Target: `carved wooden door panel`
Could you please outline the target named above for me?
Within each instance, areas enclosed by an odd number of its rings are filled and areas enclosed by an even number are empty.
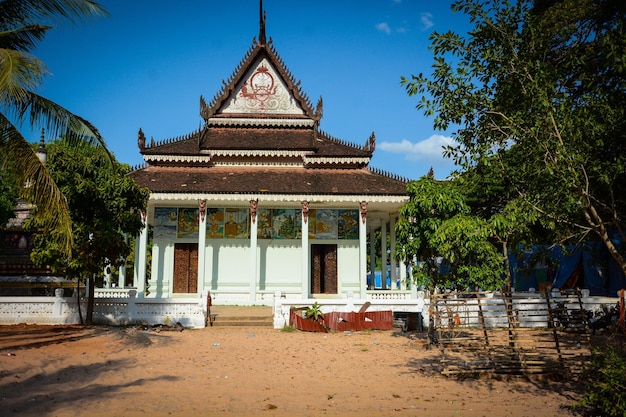
[[[313,244],[311,247],[311,294],[337,294],[338,290],[337,257],[337,245],[326,245]]]
[[[174,250],[174,272],[173,293],[196,293],[198,289],[198,245],[193,243],[176,243]]]

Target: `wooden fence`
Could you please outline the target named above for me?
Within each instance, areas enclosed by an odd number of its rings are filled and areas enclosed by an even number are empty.
[[[591,347],[589,326],[579,291],[566,293],[543,293],[542,297],[529,299],[515,294],[498,298],[489,298],[483,293],[473,293],[453,297],[443,294],[434,294],[431,299],[431,310],[433,325],[431,340],[441,349],[444,374],[472,374],[485,372],[522,375],[535,374],[563,374],[579,373],[590,359]]]

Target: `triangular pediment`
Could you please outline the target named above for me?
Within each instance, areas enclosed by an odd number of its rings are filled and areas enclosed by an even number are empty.
[[[261,56],[255,61],[244,75],[238,82],[230,96],[216,113],[221,114],[243,114],[286,115],[306,115],[285,81],[277,70],[267,57]]]
[[[207,122],[211,119],[237,118],[302,119],[310,119],[311,122],[320,120],[322,114],[320,102],[314,111],[310,101],[300,88],[300,83],[294,79],[291,73],[277,54],[270,39],[267,43],[255,42],[250,50],[222,88],[208,105],[201,96],[201,115]]]

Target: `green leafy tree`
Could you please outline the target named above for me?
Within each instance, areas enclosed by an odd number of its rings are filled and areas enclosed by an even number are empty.
[[[622,348],[609,345],[594,349],[591,363],[585,374],[587,385],[587,391],[574,409],[582,415],[591,416],[622,417],[626,416],[626,356]]]
[[[72,220],[73,240],[72,252],[70,257],[63,256],[64,252],[55,239],[50,239],[48,232],[35,235],[35,246],[31,256],[36,263],[50,266],[53,272],[70,278],[92,279],[94,275],[100,275],[108,261],[117,268],[132,250],[125,236],[137,234],[143,226],[139,212],[145,208],[150,191],[141,188],[127,175],[130,171],[130,166],[112,160],[104,148],[87,144],[73,145],[66,140],[62,140],[49,145],[46,166],[51,176],[66,198]],[[37,229],[39,225],[36,217],[26,225],[31,228]],[[87,322],[91,319],[88,309]],[[38,206],[36,211],[42,210]]]
[[[71,255],[72,240],[71,221],[64,197],[20,130],[26,126],[36,131],[44,127],[50,136],[66,135],[71,142],[105,143],[96,128],[87,121],[36,93],[48,72],[44,63],[31,53],[44,38],[51,25],[63,21],[76,22],[89,17],[107,14],[97,3],[87,0],[5,0],[0,2],[0,149],[11,163],[12,173],[21,196],[41,209],[37,211],[41,225],[51,232],[49,237],[57,239],[60,250],[67,256]]]
[[[0,229],[2,229],[9,219],[13,217],[18,194],[18,190],[16,186],[13,178],[11,178],[9,170],[0,170]]]
[[[435,180],[431,177],[424,177],[419,180],[411,182],[406,188],[410,199],[400,210],[400,216],[396,226],[396,251],[397,257],[413,267],[412,272],[417,285],[423,286],[430,291],[451,289],[456,290],[472,290],[476,287],[489,290],[499,289],[504,282],[503,258],[490,240],[494,231],[487,221],[471,214],[463,194],[454,182],[444,182]]]
[[[473,28],[466,36],[452,32],[431,35],[431,49],[434,54],[433,73],[429,76],[419,75],[401,79],[409,94],[422,96],[417,108],[434,117],[436,128],[460,127],[454,136],[460,145],[448,149],[446,153],[467,169],[492,163],[512,190],[511,196],[534,210],[558,241],[595,237],[603,242],[613,257],[626,273],[626,260],[615,243],[613,234],[618,233],[624,241],[624,219],[626,205],[626,3],[609,0],[499,1],[460,0],[454,3],[451,9],[469,15]]]
[[[554,241],[554,236],[551,232],[555,227],[548,219],[544,218],[523,199],[518,196],[502,174],[497,165],[483,163],[460,174],[455,180],[459,188],[463,193],[467,202],[471,209],[471,213],[487,221],[490,226],[492,235],[491,239],[501,253],[504,261],[506,279],[506,285],[502,290],[510,292],[512,280],[509,258],[510,253],[518,254],[519,249],[534,244],[541,244]]]

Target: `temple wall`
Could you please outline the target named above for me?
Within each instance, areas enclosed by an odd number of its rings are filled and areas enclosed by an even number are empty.
[[[339,242],[337,250],[338,252],[338,277],[339,293],[345,295],[349,293],[358,294],[360,291],[361,284],[359,274],[359,250],[358,241],[351,241],[347,242]]]
[[[302,245],[300,240],[287,239],[283,240],[268,239],[258,240],[257,254],[257,271],[258,289],[262,291],[268,290],[275,291],[279,290],[286,291],[300,291],[302,287]]]

